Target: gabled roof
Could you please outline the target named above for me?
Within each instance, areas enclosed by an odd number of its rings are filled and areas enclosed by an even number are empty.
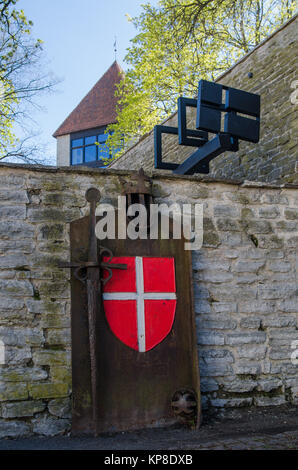
[[[56,137],[80,131],[104,126],[116,122],[116,107],[118,100],[115,96],[116,86],[120,81],[124,73],[119,64],[115,61],[111,66],[82,100],[78,105],[70,114],[52,136]]]

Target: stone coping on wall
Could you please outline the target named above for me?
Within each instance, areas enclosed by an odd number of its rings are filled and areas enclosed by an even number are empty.
[[[209,177],[204,175],[186,175],[162,174],[160,171],[154,170],[152,171],[146,171],[146,174],[153,179],[174,180],[180,180],[195,181],[205,183],[216,183],[233,185],[247,188],[282,189],[286,188],[293,189],[298,189],[298,184],[284,183],[277,184],[239,179],[233,179]],[[68,166],[63,167],[47,166],[31,164],[5,163],[0,163],[0,168],[2,168],[40,172],[51,173],[57,173],[61,174],[66,173],[107,175],[107,176],[116,175],[131,176],[136,174],[137,170],[127,170],[108,168],[107,169],[86,167],[82,166],[78,167]]]

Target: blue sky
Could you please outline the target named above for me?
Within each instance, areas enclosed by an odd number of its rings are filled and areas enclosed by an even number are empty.
[[[44,107],[43,111],[36,111],[33,116],[41,133],[38,139],[46,148],[46,156],[55,165],[56,140],[51,136],[56,129],[109,67],[114,60],[114,37],[117,36],[117,59],[121,66],[125,69],[124,59],[129,42],[136,34],[134,26],[128,22],[125,15],[136,16],[141,12],[141,5],[147,2],[143,0],[19,0],[17,7],[23,9],[27,17],[34,22],[32,33],[35,38],[41,38],[44,42],[44,53],[49,69],[58,79],[62,80],[57,87],[57,92],[41,97],[36,100],[39,106]],[[157,4],[157,0],[152,0],[150,4]]]

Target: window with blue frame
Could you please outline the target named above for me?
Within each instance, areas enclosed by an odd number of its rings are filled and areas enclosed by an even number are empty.
[[[99,134],[71,139],[71,165],[76,165],[93,162],[98,162],[98,166],[105,166],[106,162],[104,159],[110,158],[112,156],[106,143],[108,135],[103,133]]]

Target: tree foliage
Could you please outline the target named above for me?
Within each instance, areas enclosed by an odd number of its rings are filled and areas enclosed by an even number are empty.
[[[26,119],[30,118],[30,108],[34,103],[33,98],[41,92],[51,89],[55,82],[49,78],[48,74],[42,72],[42,41],[32,39],[31,32],[33,23],[26,18],[23,10],[17,10],[15,6],[18,0],[0,0],[0,159],[12,156],[31,161],[36,147],[27,142],[30,136],[25,133],[23,140],[17,139],[14,133],[14,128],[16,124],[26,128]]]
[[[117,92],[119,98],[118,121],[107,129],[113,134],[108,138],[108,144],[112,150],[119,148],[119,142],[124,138],[125,146],[146,133],[156,124],[167,118],[176,108],[177,98],[182,95],[192,97],[196,95],[199,78],[213,80],[222,72],[228,68],[240,57],[251,50],[277,28],[293,15],[296,0],[160,0],[157,7],[145,3],[139,17],[129,18],[139,32],[132,40],[125,59],[128,67],[125,77],[119,85]],[[122,153],[118,152],[116,158]]]

